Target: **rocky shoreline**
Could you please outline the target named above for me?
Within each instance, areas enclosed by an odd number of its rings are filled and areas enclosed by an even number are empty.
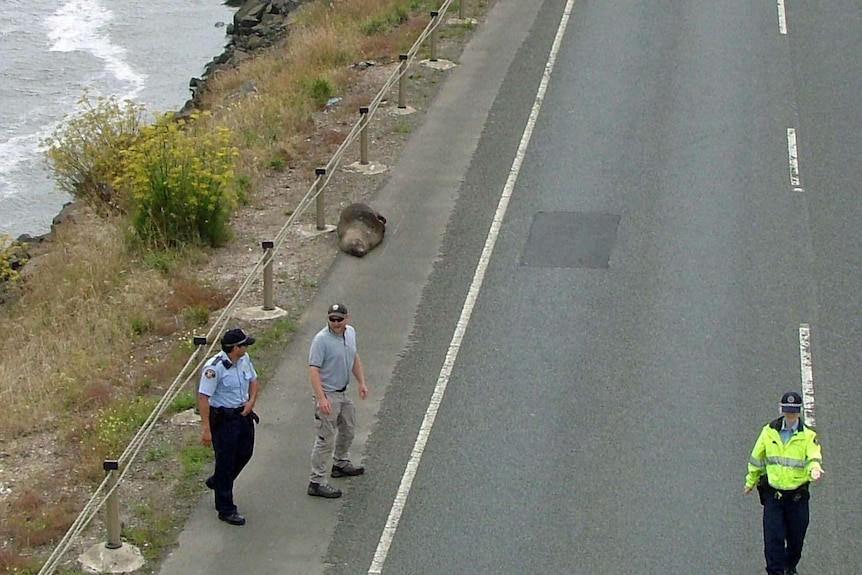
[[[290,13],[303,4],[315,0],[225,0],[224,5],[237,8],[232,21],[227,27],[226,34],[229,38],[222,53],[214,58],[204,66],[204,72],[200,78],[192,77],[188,83],[192,96],[177,113],[177,118],[185,117],[200,109],[200,96],[205,92],[208,79],[219,71],[229,69],[254,56],[257,52],[267,49],[284,41],[287,36],[288,20]],[[16,240],[16,245],[21,246],[14,255],[18,269],[31,258],[30,249],[51,239],[57,227],[69,222],[75,222],[79,208],[75,200],[66,203],[52,220],[50,231],[41,235],[21,234]]]
[[[200,78],[192,77],[188,83],[192,96],[177,113],[177,118],[185,117],[201,109],[200,98],[205,91],[208,79],[222,70],[230,69],[259,52],[284,42],[287,37],[289,15],[301,5],[316,0],[225,0],[225,5],[237,8],[232,23],[227,26],[226,33],[229,39],[223,52],[204,66],[204,72]],[[41,235],[22,234],[6,249],[5,258],[11,270],[25,277],[36,263],[39,253],[47,249],[58,227],[81,220],[81,210],[88,209],[74,200],[64,204],[57,216],[53,217],[49,232]],[[8,282],[0,281],[0,306],[15,298],[15,291]]]

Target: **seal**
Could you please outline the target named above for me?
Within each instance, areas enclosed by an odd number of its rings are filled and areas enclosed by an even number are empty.
[[[341,251],[357,257],[363,257],[382,242],[385,231],[386,218],[365,203],[353,203],[344,208],[341,213],[337,227],[338,246]]]

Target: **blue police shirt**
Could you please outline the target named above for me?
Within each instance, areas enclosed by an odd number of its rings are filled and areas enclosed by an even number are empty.
[[[230,361],[227,354],[222,351],[209,360],[202,369],[199,386],[199,393],[209,396],[209,403],[211,407],[219,407],[234,408],[239,407],[249,400],[249,384],[257,379],[257,374],[248,355],[243,355],[236,363],[227,368],[224,360]]]
[[[798,428],[799,424],[799,420],[796,421],[792,427],[788,428],[786,420],[782,420],[782,429],[779,431],[779,435],[783,443],[787,443],[792,435]]]

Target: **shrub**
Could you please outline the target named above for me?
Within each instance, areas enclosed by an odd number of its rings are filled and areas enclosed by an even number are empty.
[[[226,128],[211,128],[201,125],[201,116],[195,115],[189,120],[174,121],[173,114],[168,113],[149,126],[142,128],[139,142],[123,152],[123,171],[115,183],[129,192],[132,205],[132,225],[138,238],[147,246],[161,249],[181,246],[189,243],[219,246],[231,237],[227,219],[235,204],[234,164],[238,151],[229,145],[230,133]]]
[[[93,103],[86,92],[77,104],[83,108],[82,112],[59,125],[52,135],[40,142],[58,187],[91,206],[100,214],[124,212],[126,208],[126,200],[114,191],[113,183],[120,170],[120,154],[137,140],[144,121],[145,108],[127,99],[121,103],[113,96],[109,98],[100,97]]]
[[[6,234],[0,234],[0,283],[16,281],[19,277],[18,271],[27,261],[26,246],[16,241],[10,241]]]
[[[334,95],[334,89],[331,83],[326,78],[319,77],[309,81],[307,89],[310,99],[320,106],[325,105],[328,100]]]

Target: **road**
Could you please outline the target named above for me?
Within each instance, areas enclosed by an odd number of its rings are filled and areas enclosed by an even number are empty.
[[[784,6],[782,31],[775,2],[575,2],[551,79],[483,284],[382,570],[386,573],[742,573],[762,570],[758,503],[740,494],[744,463],[758,428],[775,414],[780,393],[802,386],[800,327],[811,343],[817,421],[822,429],[830,478],[815,489],[812,527],[803,566],[820,573],[850,573],[862,557],[854,542],[860,532],[858,451],[848,443],[858,436],[859,387],[852,374],[859,335],[858,300],[860,245],[851,222],[858,222],[860,75],[853,65],[860,39],[859,6]],[[438,381],[439,356],[456,330],[450,320],[461,308],[482,243],[477,229],[488,230],[525,124],[565,2],[545,2],[505,81],[461,192],[442,260],[421,305],[415,345],[405,357],[389,392]],[[372,539],[381,535],[381,518],[349,513],[336,539],[331,551],[349,573],[367,572]],[[371,468],[404,468],[404,422],[393,416],[381,423],[377,448],[369,457]],[[347,508],[380,509],[393,490],[376,488]],[[606,267],[584,267],[603,247],[599,234],[615,234]],[[791,181],[788,128],[796,133],[798,156]],[[421,317],[442,315],[447,309],[450,321],[422,322]]]
[[[449,115],[429,115],[423,152],[436,151],[438,162],[397,170],[378,200],[390,220],[386,243],[361,263],[339,259],[309,317],[321,315],[329,299],[348,298],[372,382],[386,383],[359,418],[368,435],[359,439],[369,473],[346,484],[347,494],[338,504],[303,497],[308,442],[298,422],[303,410],[286,408],[264,440],[249,476],[254,485],[247,530],[232,539],[220,526],[215,553],[196,564],[199,572],[255,566],[288,574],[728,574],[763,572],[759,506],[755,496],[741,494],[747,456],[760,427],[775,415],[784,390],[805,388],[808,413],[822,437],[827,475],[812,491],[812,522],[799,572],[846,575],[862,563],[857,405],[862,404],[854,353],[862,347],[859,140],[862,137],[862,74],[856,64],[862,47],[862,5],[844,0],[828,3],[661,0],[499,1],[462,65],[482,64],[471,76],[450,78],[438,110],[468,100],[480,108],[449,107]],[[196,518],[166,573],[183,572],[184,558],[214,527]],[[285,399],[299,397],[305,350],[287,351]],[[462,128],[448,145],[431,120]],[[407,150],[401,161],[409,164],[420,148]],[[310,320],[302,336],[310,336],[320,323]],[[542,81],[552,55],[556,58],[547,82]]]

